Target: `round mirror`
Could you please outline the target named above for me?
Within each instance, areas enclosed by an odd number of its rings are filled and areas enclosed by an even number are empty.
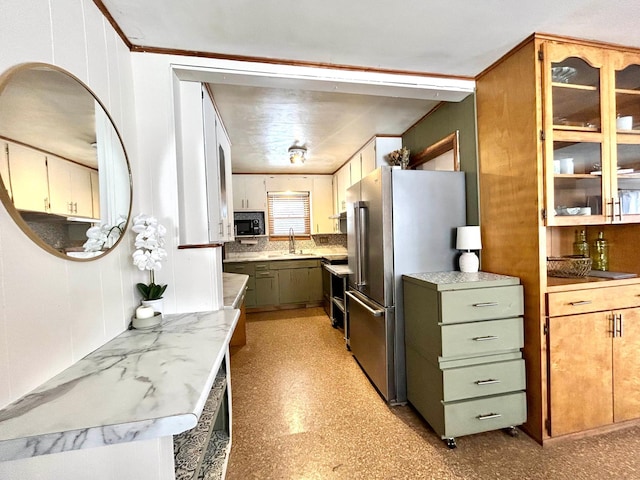
[[[30,63],[17,66],[4,73],[0,79],[0,198],[12,217],[24,232],[42,248],[60,257],[76,260],[88,260],[105,254],[120,241],[127,226],[131,207],[131,175],[128,161],[122,140],[109,115],[97,97],[76,77],[57,67],[45,64]]]

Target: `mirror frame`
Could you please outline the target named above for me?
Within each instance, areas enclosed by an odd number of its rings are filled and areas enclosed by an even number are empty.
[[[39,67],[54,70],[74,80],[86,90],[100,106],[112,125],[122,148],[127,169],[129,189],[129,206],[127,216],[122,233],[112,246],[101,254],[92,257],[84,258],[75,257],[64,254],[47,243],[35,232],[31,228],[23,218],[21,214],[15,207],[8,193],[4,179],[0,178],[0,200],[9,214],[17,225],[33,242],[44,250],[59,258],[76,262],[85,262],[97,260],[103,258],[116,248],[125,236],[131,220],[133,197],[131,166],[125,145],[121,135],[111,115],[102,102],[92,90],[81,80],[76,76],[58,66],[41,62],[27,62],[10,67],[0,75],[0,97],[14,74],[19,71]]]

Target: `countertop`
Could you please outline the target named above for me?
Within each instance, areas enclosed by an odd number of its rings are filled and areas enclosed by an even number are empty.
[[[225,309],[213,312],[167,315],[160,326],[147,330],[128,330],[118,336],[25,396],[0,411],[0,461],[4,461],[66,451],[177,434],[196,426],[218,370],[225,356],[229,342],[239,316],[239,310]]]
[[[223,272],[223,304],[225,309],[229,308],[233,309],[238,308],[249,279],[248,275]]]
[[[253,261],[291,260],[300,259],[300,260],[309,259],[321,259],[326,255],[347,254],[346,250],[330,250],[324,251],[320,250],[308,251],[302,250],[303,253],[289,253],[285,251],[267,251],[257,252],[235,253],[231,253],[223,261],[223,263]]]
[[[428,286],[436,290],[452,290],[501,286],[521,284],[519,278],[515,277],[479,271],[481,272],[468,273],[457,271],[447,271],[443,272],[432,272],[408,274],[403,275],[403,279]]]

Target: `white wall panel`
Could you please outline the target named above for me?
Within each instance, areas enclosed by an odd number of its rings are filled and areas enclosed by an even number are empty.
[[[25,62],[44,62],[51,63],[53,58],[53,47],[51,41],[51,29],[49,5],[48,1],[39,0],[26,2],[22,0],[1,0],[0,5],[0,52],[0,71],[5,71],[8,67]]]
[[[109,84],[108,55],[106,42],[105,21],[103,15],[95,6],[91,0],[83,0],[84,7],[86,44],[88,61],[87,60],[88,70],[87,81],[93,91],[101,100],[104,105],[109,106],[111,102],[110,97]],[[110,24],[108,27],[111,30]]]
[[[52,30],[53,34],[53,63],[73,73],[85,83],[87,83],[87,56],[84,29],[78,28],[70,28],[70,26],[83,25],[83,9],[82,0],[56,0],[50,3],[51,7]]]

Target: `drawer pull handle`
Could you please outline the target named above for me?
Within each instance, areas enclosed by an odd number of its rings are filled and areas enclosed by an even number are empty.
[[[479,420],[487,420],[492,419],[499,418],[503,415],[496,413],[489,413],[491,414],[479,415],[476,418]]]
[[[480,386],[485,385],[496,384],[501,383],[499,379],[488,379],[486,380],[479,380],[475,381],[476,384]]]
[[[570,305],[575,306],[587,305],[592,303],[592,301],[588,300],[582,300],[584,301],[569,302]]]
[[[496,340],[500,337],[493,335],[488,335],[490,336],[474,337],[473,340],[476,341],[485,341]]]
[[[473,307],[486,307],[497,306],[498,304],[498,302],[482,302],[484,303],[479,303],[473,304]]]

